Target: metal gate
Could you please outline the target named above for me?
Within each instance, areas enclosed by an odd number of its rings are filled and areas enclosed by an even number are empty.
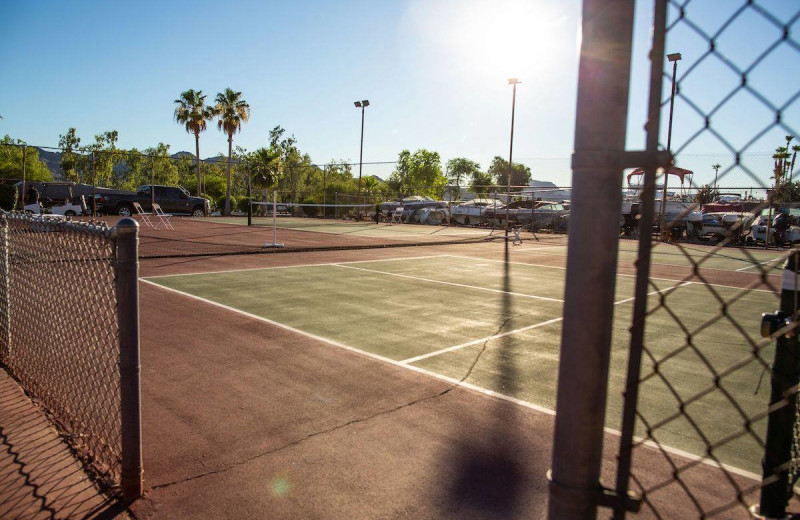
[[[800,46],[792,32],[800,16],[797,4],[756,1],[710,2],[654,0],[646,150],[632,152],[625,148],[634,18],[634,3],[615,0],[585,0],[573,173],[573,193],[550,500],[550,519],[595,518],[598,506],[613,509],[615,518],[748,518],[760,506],[769,517],[782,516],[792,493],[800,444],[795,426],[800,360],[796,328],[798,262],[784,263],[795,251],[781,242],[794,240],[788,230],[772,228],[774,213],[794,214],[789,201],[795,199],[793,147],[800,91],[788,78],[778,90],[760,76],[778,61],[794,72],[800,65]],[[713,183],[694,182],[695,202],[670,215],[667,172],[674,164],[686,168],[693,150],[712,138],[728,158],[706,166],[714,169]],[[619,219],[623,169],[637,167],[646,170],[639,195],[639,242],[623,241],[611,231]],[[733,184],[737,174],[762,187],[765,200],[749,202],[743,193],[738,211],[701,214],[701,196],[720,195],[719,183]],[[633,299],[626,309],[615,296],[620,250],[635,255]],[[775,154],[763,166],[755,166],[749,154],[775,134],[782,134]],[[613,349],[621,340],[622,323],[629,331],[629,349]],[[617,453],[614,471],[600,472],[610,453]],[[721,123],[739,112],[744,129]],[[702,78],[721,77],[710,96]],[[673,140],[672,129],[683,116],[682,131]],[[745,111],[764,111],[764,119]],[[732,44],[733,34],[746,35]],[[763,329],[760,314],[767,313]]]

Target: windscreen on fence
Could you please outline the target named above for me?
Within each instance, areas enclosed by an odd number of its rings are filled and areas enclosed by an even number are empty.
[[[66,433],[77,453],[81,454],[97,474],[118,483],[121,476],[122,437],[119,358],[120,349],[115,280],[116,253],[114,231],[105,226],[13,214],[1,214],[0,222],[0,361],[34,399],[43,405],[62,431]]]

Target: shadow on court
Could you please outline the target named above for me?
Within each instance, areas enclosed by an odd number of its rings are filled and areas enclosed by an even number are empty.
[[[456,477],[450,490],[449,510],[459,518],[494,518],[543,517],[546,511],[546,487],[542,487],[543,476],[550,459],[541,453],[530,453],[528,446],[530,439],[525,435],[517,416],[519,408],[505,401],[495,400],[489,414],[485,416],[486,430],[479,435],[469,432],[463,443],[453,452],[448,461]],[[510,395],[515,395],[519,381],[515,359],[510,354],[510,335],[485,343],[462,380],[467,380],[487,348],[499,348],[500,361],[496,387],[505,389]],[[505,240],[504,257],[502,306],[504,321],[496,333],[503,333],[507,324],[515,314],[511,297],[512,288],[509,266],[509,246]]]
[[[17,384],[4,370],[0,369],[0,519],[31,520],[62,518],[79,518],[89,520],[129,520],[130,516],[119,502],[102,495],[94,484],[90,481],[66,444],[40,410],[34,405]]]

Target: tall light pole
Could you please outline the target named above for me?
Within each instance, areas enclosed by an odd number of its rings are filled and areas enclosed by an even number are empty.
[[[671,151],[671,141],[674,101],[676,86],[677,62],[682,59],[680,53],[667,54],[668,60],[673,63],[672,83],[671,92],[669,118],[668,123],[667,152]],[[661,210],[660,213],[660,224],[662,240],[666,240],[664,223],[666,206],[667,190],[667,186],[669,171],[667,170],[664,175]]]
[[[370,105],[369,100],[363,100],[361,101],[355,101],[354,104],[356,108],[362,108],[361,129],[361,140],[359,162],[359,171],[358,192],[359,202],[360,204],[361,192],[362,168],[363,164],[363,149],[364,127],[364,116],[365,108]]]
[[[522,83],[516,78],[509,78],[507,83],[513,85],[512,96],[512,109],[511,128],[510,143],[509,160],[507,178],[507,202],[506,207],[505,234],[506,240],[508,239],[509,227],[509,216],[510,194],[510,181],[513,168],[512,164],[513,150],[514,123],[515,113],[515,106],[516,88],[517,84]]]
[[[721,166],[720,164],[715,164],[711,166],[715,171],[715,176],[712,194],[713,196],[713,192],[717,190],[717,185],[718,171]]]

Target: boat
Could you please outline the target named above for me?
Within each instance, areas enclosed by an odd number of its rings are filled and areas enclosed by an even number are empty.
[[[403,212],[402,221],[408,223],[420,221],[420,210],[427,208],[446,208],[447,203],[425,196],[410,196],[394,201],[384,202],[380,204],[380,210],[384,220],[389,220],[393,212],[398,208],[403,207]]]
[[[505,227],[506,217],[511,226],[519,225],[536,229],[550,228],[555,226],[569,214],[569,210],[565,208],[563,204],[559,202],[524,200],[510,202],[507,210],[503,208],[487,210],[486,217],[492,224],[498,227]]]
[[[452,221],[464,225],[479,225],[486,222],[486,214],[488,210],[497,210],[504,207],[503,203],[496,199],[489,199],[477,198],[457,204],[453,204],[450,211]]]

